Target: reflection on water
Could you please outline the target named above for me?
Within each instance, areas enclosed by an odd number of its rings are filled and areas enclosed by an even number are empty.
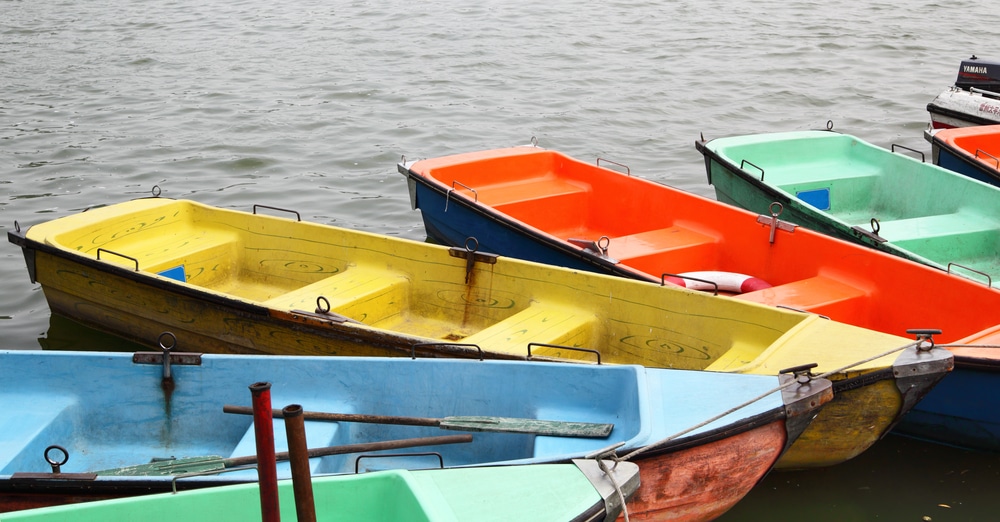
[[[1000,454],[990,454],[953,448],[891,434],[854,460],[825,469],[788,472],[773,472],[733,509],[720,519],[724,521],[745,521],[765,519],[771,521],[867,521],[874,520],[897,521],[956,521],[995,520],[998,516],[998,502],[995,496],[1000,490]]]
[[[109,351],[114,352],[150,351],[150,348],[131,342],[113,335],[96,330],[57,314],[50,314],[49,328],[46,335],[38,338],[38,342],[42,349],[47,350]],[[184,351],[182,348],[177,351]]]

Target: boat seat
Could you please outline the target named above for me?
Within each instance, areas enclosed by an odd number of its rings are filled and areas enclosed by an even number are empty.
[[[485,193],[480,192],[479,201],[492,206],[496,210],[541,230],[549,230],[579,226],[586,217],[585,211],[589,194],[589,189],[557,179],[534,181],[524,185],[484,189]]]
[[[784,191],[821,210],[827,210],[837,215],[853,212],[867,207],[878,182],[878,176],[872,174],[872,169],[858,168],[844,169],[838,162],[836,170],[799,168],[792,169],[786,174],[779,172],[789,182],[776,182],[770,170],[767,179]]]
[[[626,264],[647,272],[655,274],[666,272],[674,273],[693,270],[699,267],[711,266],[717,251],[717,238],[699,232],[683,226],[673,226],[664,228],[610,238],[607,255]]]
[[[502,206],[538,200],[549,200],[557,196],[572,196],[576,195],[584,197],[590,192],[589,186],[554,177],[539,177],[526,179],[513,182],[498,183],[476,187],[470,187],[476,192],[472,194],[467,190],[456,184],[456,189],[481,203],[498,209]]]
[[[44,459],[44,448],[59,441],[43,435],[49,432],[58,424],[56,420],[77,404],[76,399],[68,396],[49,395],[40,400],[38,396],[22,396],[15,393],[2,393],[0,397],[0,404],[6,405],[0,412],[0,474],[11,474],[17,472],[47,472],[52,470]],[[16,405],[28,405],[21,408]],[[68,430],[70,423],[65,423]]]
[[[767,183],[792,192],[791,188],[807,184],[812,185],[840,185],[847,180],[851,180],[850,186],[859,185],[870,187],[876,182],[880,175],[881,169],[877,164],[861,161],[851,161],[839,158],[831,158],[820,155],[816,159],[805,162],[801,161],[797,158],[791,158],[786,162],[774,158],[773,163],[764,167],[764,178]],[[761,175],[760,171],[747,166],[744,170],[759,179]]]
[[[760,346],[752,343],[743,343],[736,341],[730,348],[717,359],[708,366],[703,369],[706,371],[727,371],[733,368],[738,368],[748,364],[761,354]]]
[[[304,422],[307,445],[309,449],[338,445],[337,434],[340,424],[336,422],[308,420]],[[247,431],[228,456],[229,458],[238,457],[252,456],[257,454],[255,428],[252,421]],[[288,443],[283,418],[273,418],[275,453],[288,452]],[[321,462],[320,458],[309,459],[311,473],[318,473]],[[278,460],[279,473],[283,471],[290,475],[290,465],[288,460]],[[256,470],[249,470],[244,472],[235,472],[235,477],[246,472],[256,477]],[[322,408],[316,408],[322,411],[334,411],[329,405]],[[350,413],[345,411],[339,411],[336,413]]]
[[[219,277],[229,277],[228,268],[232,266],[237,257],[236,253],[237,237],[235,233],[206,227],[196,234],[187,234],[178,239],[171,241],[169,236],[133,243],[123,243],[120,247],[112,246],[108,250],[124,256],[131,256],[135,258],[141,271],[159,273],[183,266],[183,275],[172,275],[162,274],[179,280],[183,277],[187,281],[204,286]],[[135,269],[135,264],[131,260],[108,252],[101,252],[101,260]],[[137,256],[132,256],[131,252],[142,252]]]
[[[783,306],[827,316],[842,322],[848,322],[845,317],[856,317],[863,307],[857,305],[868,297],[866,291],[837,279],[820,275],[734,296],[735,298],[774,306]]]
[[[317,298],[322,296],[329,302],[330,310],[342,315],[371,323],[402,310],[407,298],[408,290],[408,279],[397,272],[359,266],[352,266],[339,273],[270,299],[264,302],[264,306],[293,310],[314,311],[317,307]]]
[[[532,304],[527,308],[499,322],[461,340],[462,343],[475,344],[491,351],[519,355],[527,355],[527,344],[532,343],[554,344],[566,346],[587,346],[591,343],[597,318],[591,313],[586,313],[573,308]],[[593,359],[593,356],[584,353],[564,352],[560,356],[565,357]]]
[[[1000,225],[987,217],[977,213],[960,211],[954,213],[933,215],[887,221],[880,221],[879,226],[879,235],[894,243],[911,240],[926,240],[945,237],[952,238],[961,235],[996,231]]]

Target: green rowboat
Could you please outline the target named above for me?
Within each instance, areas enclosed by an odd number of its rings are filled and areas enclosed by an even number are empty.
[[[872,145],[852,136],[826,131],[801,131],[731,137],[696,142],[697,149],[704,154],[709,183],[714,185],[718,200],[761,213],[781,215],[781,219],[989,284],[1000,286],[1000,189],[924,162],[923,153],[894,145],[891,150]]]
[[[639,485],[638,465],[627,462],[605,464],[611,476],[606,475],[595,460],[580,460],[570,464],[549,464],[471,468],[454,468],[417,471],[395,470],[344,476],[326,476],[313,479],[312,486],[316,520],[415,521],[488,521],[527,520],[549,521],[586,520],[614,520],[621,510],[621,498],[629,498]],[[58,506],[0,514],[3,522],[41,522],[71,520],[78,522],[142,520],[147,522],[200,521],[218,522],[260,520],[262,515],[258,483],[243,484]],[[292,480],[279,482],[278,504],[281,520],[296,520],[296,506]]]

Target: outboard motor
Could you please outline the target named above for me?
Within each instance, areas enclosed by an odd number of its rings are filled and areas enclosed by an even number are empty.
[[[994,92],[1000,92],[1000,62],[983,60],[973,55],[970,59],[962,61],[960,67],[957,79],[955,85],[964,90],[969,90],[973,87],[979,89]]]

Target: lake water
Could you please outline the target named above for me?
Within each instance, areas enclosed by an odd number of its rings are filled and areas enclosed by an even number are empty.
[[[481,1],[477,2],[322,1],[318,0],[199,2],[0,0],[0,230],[5,231],[96,206],[145,195],[158,185],[166,196],[244,210],[263,204],[298,210],[306,220],[424,240],[419,214],[410,209],[405,181],[394,169],[401,156],[417,158],[529,143],[534,136],[540,145],[589,161],[599,157],[628,164],[633,174],[713,197],[694,140],[737,134],[823,128],[832,120],[835,129],[887,147],[894,143],[928,151],[921,134],[928,121],[925,104],[954,81],[959,62],[973,54],[1000,59],[994,3],[980,0],[894,2],[833,0],[574,2]],[[988,520],[995,517],[999,456],[965,452],[889,437],[856,461],[827,470],[773,474],[724,519],[731,520]],[[19,249],[9,244],[0,250],[0,324],[6,349],[94,349],[115,342],[51,319],[40,289],[29,282]]]

